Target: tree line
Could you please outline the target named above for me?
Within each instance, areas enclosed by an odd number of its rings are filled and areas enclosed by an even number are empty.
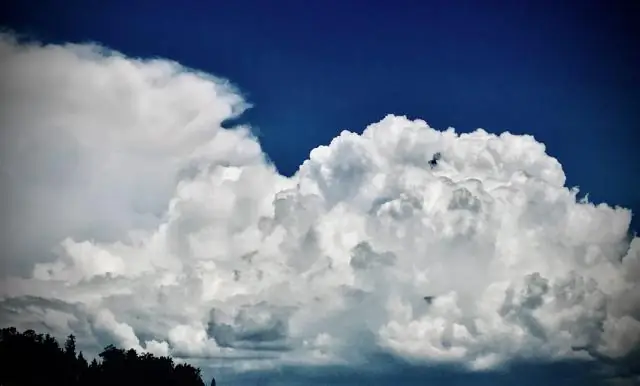
[[[68,336],[63,346],[60,346],[57,340],[49,334],[39,334],[32,330],[20,332],[14,327],[2,329],[0,335],[0,386],[43,386],[48,385],[83,386],[139,386],[143,385],[166,386],[205,386],[201,376],[201,370],[188,364],[177,364],[169,357],[157,357],[149,353],[139,354],[134,349],[124,350],[109,344],[99,355],[99,360],[95,358],[89,362],[81,352],[76,353],[76,339],[73,334]],[[215,378],[210,385],[215,386]]]

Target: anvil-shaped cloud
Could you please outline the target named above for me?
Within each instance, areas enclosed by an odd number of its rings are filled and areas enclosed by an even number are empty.
[[[390,115],[366,128],[361,135],[344,131],[328,145],[315,148],[293,177],[282,176],[271,166],[249,127],[223,128],[221,124],[249,107],[239,92],[227,81],[187,69],[167,60],[138,60],[92,45],[37,45],[4,34],[0,40],[0,96],[3,270],[1,295],[2,323],[49,330],[58,335],[76,333],[80,347],[97,350],[107,343],[180,357],[215,358],[247,369],[261,366],[357,364],[380,352],[418,364],[455,363],[475,370],[492,368],[516,360],[619,359],[632,354],[640,342],[640,238],[629,236],[630,211],[577,199],[577,190],[566,187],[562,167],[533,137],[477,131],[466,134],[432,129],[425,121]]]

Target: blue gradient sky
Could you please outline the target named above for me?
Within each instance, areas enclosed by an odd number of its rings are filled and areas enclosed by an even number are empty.
[[[640,212],[640,157],[636,152],[640,119],[640,42],[634,21],[640,20],[640,3],[636,1],[385,1],[223,1],[113,0],[103,2],[39,0],[14,0],[1,6],[0,25],[47,42],[76,42],[95,41],[131,56],[167,58],[232,80],[255,106],[239,120],[255,127],[265,150],[283,174],[293,174],[312,148],[327,143],[343,129],[361,132],[365,126],[390,113],[425,119],[433,128],[452,126],[462,132],[481,127],[490,132],[530,133],[547,145],[548,152],[560,160],[571,186],[579,185],[595,201],[622,205]],[[640,221],[634,220],[634,229],[640,229]]]
[[[564,166],[570,185],[579,185],[593,200],[640,208],[640,158],[635,151],[640,123],[640,58],[638,30],[632,23],[640,18],[640,3],[629,1],[600,2],[494,1],[441,1],[345,2],[333,0],[318,2],[286,1],[195,1],[180,3],[164,0],[111,1],[102,2],[39,0],[14,1],[15,5],[5,5],[1,24],[46,41],[97,41],[129,55],[146,57],[161,56],[227,78],[238,85],[255,107],[241,118],[258,128],[264,148],[282,173],[291,175],[308,155],[310,149],[328,142],[343,129],[358,131],[389,113],[420,117],[436,128],[454,127],[462,132],[481,127],[491,132],[510,131],[535,135]]]

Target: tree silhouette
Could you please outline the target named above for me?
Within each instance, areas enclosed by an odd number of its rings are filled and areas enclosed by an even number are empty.
[[[123,350],[109,344],[99,355],[100,361],[95,358],[89,364],[82,352],[76,353],[76,338],[72,334],[66,339],[64,347],[60,347],[56,339],[47,334],[38,334],[31,329],[20,333],[13,327],[0,330],[0,362],[2,369],[0,373],[0,386],[26,386],[55,385],[78,386],[106,386],[110,385],[133,386],[145,385],[164,386],[205,386],[201,376],[201,370],[188,364],[177,364],[169,357],[156,357],[150,353],[139,354],[134,350]],[[215,386],[215,378],[210,383]]]

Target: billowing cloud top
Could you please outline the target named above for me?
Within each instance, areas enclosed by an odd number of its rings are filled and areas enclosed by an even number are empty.
[[[315,148],[293,177],[281,176],[268,161],[248,128],[223,129],[221,122],[242,112],[248,106],[230,83],[163,60],[137,60],[90,45],[41,45],[20,43],[5,34],[0,41],[0,103],[3,241],[2,323],[48,329],[57,334],[76,333],[80,345],[89,348],[111,343],[154,353],[231,362],[242,368],[288,364],[355,364],[382,353],[420,363],[454,363],[485,370],[518,359],[625,358],[640,344],[640,239],[628,236],[631,211],[577,200],[577,190],[566,188],[562,167],[533,137],[477,131],[467,134],[432,129],[425,121],[389,115],[360,134],[344,131],[328,145]]]

